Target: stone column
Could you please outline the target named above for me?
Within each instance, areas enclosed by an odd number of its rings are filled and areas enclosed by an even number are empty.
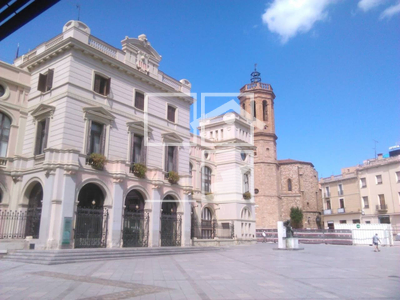
[[[190,195],[189,197],[187,193],[185,193],[183,199],[183,211],[184,213],[182,217],[182,236],[183,240],[182,242],[182,246],[191,246],[190,242],[191,224],[191,210]]]
[[[57,217],[59,218],[59,226],[57,229],[53,229],[58,233],[55,234],[54,239],[57,240],[59,248],[73,248],[73,244],[74,214],[77,200],[76,189],[76,178],[74,170],[64,170],[63,183],[61,199],[61,208],[59,213]],[[65,240],[65,244],[63,245],[64,224],[65,220],[71,221],[71,230],[69,234],[69,244],[68,241],[68,232],[66,233]]]
[[[152,199],[149,201],[152,201],[152,211],[150,216],[149,233],[150,231],[149,242],[149,247],[158,247],[160,246],[159,242],[160,238],[160,228],[161,206],[161,197],[159,189],[159,186],[154,186],[153,188],[153,192]]]
[[[38,248],[47,248],[47,242],[49,237],[50,229],[51,209],[53,196],[54,182],[55,174],[55,170],[51,169],[46,172],[46,179],[44,183],[43,190],[43,195],[41,215],[39,234]]]
[[[122,185],[124,181],[119,179],[114,179],[113,200],[113,204],[111,222],[111,243],[110,248],[120,248],[122,245],[122,224],[124,200],[123,197],[124,190]]]

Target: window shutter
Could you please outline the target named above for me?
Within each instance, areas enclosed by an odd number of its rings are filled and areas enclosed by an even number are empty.
[[[48,139],[49,129],[50,118],[46,118],[45,123],[45,127],[43,139],[43,145],[42,149],[45,150],[43,149],[47,148],[47,143]]]
[[[173,171],[178,172],[178,146],[176,146],[174,147],[173,162]]]
[[[165,145],[165,165],[164,170],[167,171],[168,171],[168,147],[169,146]]]
[[[38,88],[37,89],[42,92],[45,92],[46,90],[46,77],[48,76],[41,74],[39,74]]]
[[[49,69],[47,74],[46,83],[46,91],[48,91],[52,89],[53,80],[54,70],[54,69]]]
[[[40,122],[37,122],[37,129],[36,136],[35,151],[35,155],[36,155],[40,154],[41,140],[41,126]]]
[[[100,151],[102,155],[105,155],[105,148],[106,132],[106,125],[103,125],[101,136],[100,139],[101,137],[100,146]]]
[[[100,83],[101,79],[100,76],[96,75],[95,76],[94,91],[98,93],[100,93]]]
[[[87,136],[86,153],[88,155],[90,155],[91,149],[90,150],[91,146],[91,134],[92,120],[88,120]]]
[[[129,158],[131,163],[135,162],[134,161],[134,156],[133,158],[134,150],[134,132],[130,132],[131,143],[130,148]]]
[[[104,95],[108,95],[110,92],[110,86],[111,78],[108,78],[106,81],[106,89]]]
[[[141,163],[145,165],[146,165],[147,153],[147,147],[145,142],[145,138],[147,137],[143,136],[141,146]]]

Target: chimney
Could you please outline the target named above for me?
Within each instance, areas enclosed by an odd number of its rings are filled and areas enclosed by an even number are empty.
[[[382,160],[383,156],[382,152],[381,154],[380,152],[377,156],[378,160]]]

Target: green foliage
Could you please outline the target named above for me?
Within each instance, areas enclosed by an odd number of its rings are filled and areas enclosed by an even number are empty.
[[[134,163],[131,165],[131,169],[134,175],[140,178],[145,178],[146,173],[147,171],[147,167],[144,165],[140,163]]]
[[[291,207],[290,211],[290,215],[291,223],[293,228],[301,228],[302,226],[303,217],[303,213],[301,209],[298,207]]]
[[[103,155],[98,153],[93,153],[89,155],[89,163],[94,169],[99,170],[103,170],[106,159],[107,158]]]
[[[243,197],[246,201],[247,200],[251,199],[252,196],[250,192],[246,191],[248,192],[243,193]]]
[[[168,181],[172,184],[176,184],[179,180],[180,178],[177,172],[173,171],[170,171],[168,174]]]

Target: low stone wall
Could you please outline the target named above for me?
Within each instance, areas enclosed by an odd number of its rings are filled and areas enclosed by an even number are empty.
[[[254,238],[255,239],[198,239],[194,238],[193,240],[192,238],[192,246],[210,247],[229,246],[243,245],[248,244],[246,245],[258,243],[256,242],[258,241]]]
[[[294,229],[294,237],[299,238],[299,243],[304,244],[326,244],[349,245],[353,245],[353,241],[352,234],[351,230],[328,230],[306,229]],[[256,229],[256,236],[258,242],[262,242],[264,239],[261,232],[266,231],[266,241],[271,242],[278,243],[277,229]]]
[[[0,239],[0,250],[7,250],[8,252],[18,250],[27,250],[29,247],[29,241],[28,241],[24,239]]]

